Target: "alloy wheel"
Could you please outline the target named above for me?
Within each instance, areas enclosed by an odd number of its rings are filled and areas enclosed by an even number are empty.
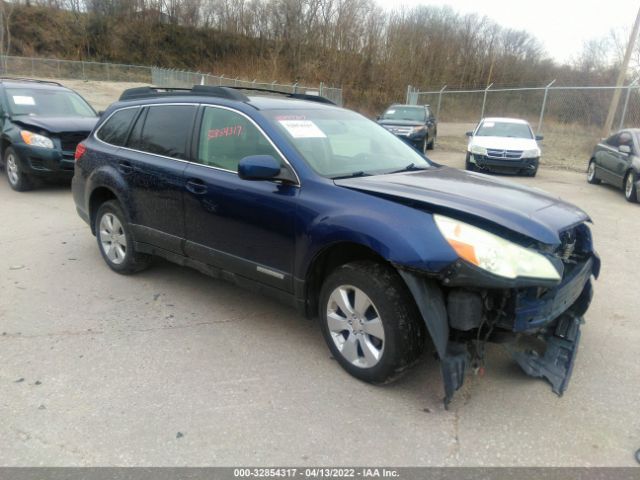
[[[19,172],[16,160],[14,155],[10,154],[7,158],[6,165],[8,180],[12,185],[16,185],[19,181],[20,172]]]
[[[127,252],[126,236],[121,221],[112,213],[108,212],[103,215],[100,221],[99,230],[99,237],[102,248],[108,259],[114,264],[118,265],[124,262]]]
[[[373,302],[362,290],[350,285],[341,285],[332,292],[328,300],[326,319],[331,337],[337,349],[346,361],[360,368],[370,368],[376,365],[383,357],[385,335],[382,320]]]
[[[590,162],[588,169],[588,180],[591,181],[594,179],[595,175],[595,164],[592,160],[592,162]]]
[[[630,199],[632,195],[634,184],[634,175],[630,172],[627,176],[625,184],[625,195],[627,199]]]

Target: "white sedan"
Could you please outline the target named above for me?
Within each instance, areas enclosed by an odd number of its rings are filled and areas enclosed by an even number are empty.
[[[491,171],[499,173],[519,173],[529,176],[535,176],[538,169],[541,150],[537,142],[543,138],[534,134],[528,122],[520,119],[506,118],[486,118],[482,119],[474,130],[466,133],[469,138],[466,157],[466,169],[473,171]]]

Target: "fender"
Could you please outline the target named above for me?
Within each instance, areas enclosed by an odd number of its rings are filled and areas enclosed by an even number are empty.
[[[404,205],[345,189],[346,197],[367,195],[370,206],[365,215],[360,209],[344,212],[344,205],[352,202],[347,198],[342,198],[342,203],[328,214],[316,215],[317,209],[300,208],[298,212],[300,217],[298,225],[306,225],[305,230],[297,233],[295,271],[295,278],[304,279],[315,258],[325,250],[333,245],[344,242],[353,243],[367,247],[392,264],[427,273],[437,273],[457,259],[457,255],[441,235],[432,217],[429,213]],[[313,212],[314,218],[304,218],[306,212]],[[353,200],[353,204],[358,205],[363,199]],[[301,197],[303,205],[305,199]]]
[[[84,203],[87,213],[90,214],[90,202],[91,196],[96,189],[101,188],[106,188],[112,192],[120,203],[127,206],[124,210],[130,214],[129,221],[135,222],[135,205],[130,200],[130,193],[126,183],[121,174],[117,169],[109,165],[103,165],[92,172],[85,183],[84,199]],[[92,232],[95,227],[91,224]]]

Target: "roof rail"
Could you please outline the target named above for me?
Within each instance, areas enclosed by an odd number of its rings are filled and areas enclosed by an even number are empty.
[[[124,90],[120,97],[120,101],[165,96],[194,95],[211,96],[244,102],[248,102],[251,100],[240,90],[268,93],[282,95],[293,99],[297,99],[335,105],[330,99],[316,95],[291,93],[268,89],[250,87],[194,85],[192,88],[174,87],[138,87]]]
[[[0,82],[7,81],[14,81],[31,82],[45,84],[50,84],[58,86],[64,86],[62,84],[54,81],[36,79],[24,77],[16,77],[4,76],[0,76]]]
[[[296,99],[311,101],[327,104],[335,105],[335,103],[327,98],[319,95],[315,95],[302,93],[294,93],[284,92],[276,90],[263,88],[251,87],[232,86],[227,88],[238,90],[243,90],[277,94],[285,96],[289,98]]]
[[[194,85],[192,88],[164,87],[137,87],[124,90],[120,97],[120,101],[127,100],[149,98],[160,96],[195,95],[205,95],[214,96],[231,100],[235,100],[244,102],[249,101],[249,98],[241,93],[226,87]]]

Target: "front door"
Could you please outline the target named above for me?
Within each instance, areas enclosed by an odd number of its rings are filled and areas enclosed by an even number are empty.
[[[272,181],[249,181],[240,179],[237,174],[238,162],[248,155],[271,155],[282,162],[283,168],[288,168],[279,153],[261,130],[246,116],[236,111],[220,107],[203,107],[196,159],[188,165],[185,174],[185,206],[186,252],[192,258],[288,292],[292,291],[292,279],[294,256],[294,232],[296,204],[299,187]]]

